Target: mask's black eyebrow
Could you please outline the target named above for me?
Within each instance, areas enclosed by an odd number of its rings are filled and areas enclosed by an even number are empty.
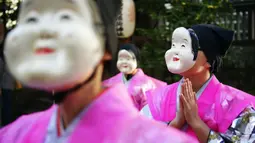
[[[186,42],[188,42],[188,40],[186,39],[182,39]]]
[[[75,0],[64,0],[67,2],[71,3],[75,3],[77,1]]]

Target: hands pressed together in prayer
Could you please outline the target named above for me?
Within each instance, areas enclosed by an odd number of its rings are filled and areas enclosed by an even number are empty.
[[[210,130],[206,124],[201,119],[198,112],[198,107],[197,103],[196,94],[194,91],[193,93],[192,84],[189,79],[184,79],[184,81],[182,85],[179,103],[179,110],[178,110],[175,118],[170,124],[170,126],[172,126],[176,128],[181,129],[184,125],[186,123],[191,127],[196,134],[198,138],[201,143],[205,143],[207,142],[207,138],[210,131]]]
[[[191,81],[190,83],[189,79],[184,79],[184,83],[182,85],[182,91],[180,97],[180,107],[181,105],[183,109],[183,113],[186,121],[191,127],[196,126],[197,123],[201,121],[201,120],[198,113],[198,108],[197,103],[196,94],[197,93],[193,92]]]

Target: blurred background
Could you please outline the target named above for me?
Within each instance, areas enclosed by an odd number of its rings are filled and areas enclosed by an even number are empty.
[[[223,27],[234,30],[236,32],[235,39],[224,60],[223,66],[221,70],[217,75],[220,81],[227,84],[255,95],[255,8],[255,0],[134,0],[136,5],[136,30],[134,35],[128,39],[119,39],[120,44],[132,41],[141,49],[141,57],[140,66],[146,74],[170,83],[177,81],[181,78],[177,75],[174,75],[168,72],[165,62],[164,57],[165,52],[170,48],[171,42],[171,35],[174,29],[181,26],[188,27],[194,24],[199,24],[203,23],[212,24],[210,23],[217,24]],[[1,44],[0,55],[2,60],[1,65],[2,65],[0,79],[2,96],[5,101],[0,103],[3,112],[8,111],[8,113],[0,113],[8,115],[4,116],[10,118],[7,123],[1,123],[4,125],[9,123],[21,115],[46,109],[53,104],[53,101],[50,94],[44,92],[23,87],[20,85],[9,75],[4,62],[3,51],[4,37],[17,23],[17,17],[19,9],[20,0],[0,0],[0,38]],[[115,68],[116,73],[119,72]]]
[[[140,47],[142,55],[140,65],[146,73],[150,75],[170,83],[177,81],[181,78],[177,75],[174,75],[168,72],[165,62],[164,57],[165,52],[170,48],[171,43],[171,35],[174,29],[181,26],[188,27],[194,24],[216,24],[226,28],[234,30],[236,32],[235,39],[224,60],[223,66],[221,70],[217,75],[220,81],[255,95],[255,15],[255,0],[178,0],[135,0],[136,4],[137,16],[136,18],[137,22],[136,31],[131,40]]]

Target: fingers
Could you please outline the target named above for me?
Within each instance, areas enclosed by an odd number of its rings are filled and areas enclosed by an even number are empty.
[[[182,90],[181,94],[181,98],[183,96],[187,102],[187,103],[195,101],[194,102],[198,101],[197,100],[196,98],[196,94],[197,93],[193,92],[192,84],[191,81],[187,78],[188,79],[184,79],[182,84],[181,87],[181,92]],[[183,98],[183,102],[184,104],[184,100]]]
[[[188,87],[189,91],[190,99],[195,101],[196,102],[197,101],[196,94],[193,90],[191,81],[188,80]]]
[[[184,94],[184,90],[185,86],[184,88],[184,83],[182,83],[181,86],[181,94]]]
[[[191,96],[193,92],[192,86],[192,83],[188,80],[187,82],[188,86],[187,84],[189,93]]]
[[[190,93],[191,95],[190,90],[190,85],[189,87],[190,82],[187,78],[186,81],[186,85],[185,83],[187,95],[188,96],[188,100],[191,100],[191,96]],[[192,99],[193,99],[193,98],[192,97]]]
[[[187,99],[188,97],[188,92],[186,79],[183,84],[184,88],[184,95]]]
[[[190,83],[188,79],[187,78],[186,85],[187,93],[188,99],[189,101],[193,100],[192,94],[193,93],[189,91],[191,90],[189,85]]]
[[[196,94],[197,93],[193,92],[194,101],[197,102]]]
[[[181,83],[181,88],[180,98],[183,98],[181,96],[186,96],[186,89],[185,84],[185,80],[184,78],[182,85]]]
[[[190,80],[188,78],[186,79],[185,79],[183,84],[184,88],[183,86],[184,90],[184,94],[186,98],[188,101],[193,100],[195,99],[196,101],[196,97],[193,96],[196,96],[193,92],[192,84]]]
[[[189,99],[192,100],[193,100],[193,90],[191,84],[191,83],[188,79],[187,84],[187,86],[189,94]]]
[[[179,102],[180,100],[179,104],[180,102],[179,107],[181,109],[183,109],[183,103],[181,98],[183,98],[181,97],[185,95],[181,94],[180,95],[179,99],[180,97]]]
[[[189,102],[188,101],[184,95],[182,95],[181,98],[183,105],[184,108],[190,110]]]

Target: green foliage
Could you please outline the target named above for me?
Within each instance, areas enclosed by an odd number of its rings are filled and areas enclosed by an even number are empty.
[[[5,23],[8,30],[12,29],[17,23],[17,18],[18,12],[19,2],[20,4],[21,0],[5,0],[5,4],[4,2],[3,4],[4,1],[2,0],[0,1],[0,5],[3,7],[1,8],[5,7],[5,11],[3,11],[3,8],[0,13],[0,17],[3,21],[4,17],[6,19],[6,23]],[[5,12],[5,15],[4,13]]]
[[[189,0],[173,0],[169,1],[163,0],[139,0],[136,5],[138,12],[148,15],[153,21],[158,21],[157,26],[148,28],[137,28],[136,32],[140,35],[145,36],[147,40],[142,48],[141,55],[141,66],[148,74],[155,75],[155,71],[151,71],[152,68],[156,68],[157,73],[166,74],[160,79],[170,82],[177,81],[181,77],[172,75],[168,72],[165,64],[164,55],[166,51],[170,48],[171,39],[171,35],[175,28],[180,27],[189,27],[195,24],[203,24],[216,23],[216,21],[221,22],[222,19],[228,15],[232,15],[233,10],[231,4],[228,0],[204,0],[201,2],[196,2]],[[170,75],[171,77],[164,78]],[[167,9],[166,7],[172,7]],[[220,26],[225,26],[224,24]]]

